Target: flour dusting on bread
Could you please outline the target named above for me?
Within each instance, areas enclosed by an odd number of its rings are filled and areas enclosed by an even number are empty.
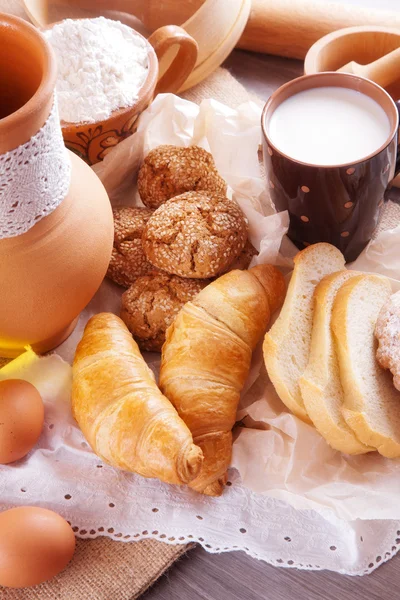
[[[379,315],[375,330],[375,334],[378,340],[379,344],[377,352],[377,359],[381,366],[386,369],[390,369],[394,377],[393,382],[395,387],[400,391],[400,292],[397,292],[385,303]]]

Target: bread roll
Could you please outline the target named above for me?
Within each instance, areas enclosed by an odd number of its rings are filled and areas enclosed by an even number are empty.
[[[214,192],[226,196],[227,184],[218,173],[212,155],[202,148],[197,146],[181,147],[170,145],[161,145],[149,152],[140,168],[138,178],[138,189],[141,199],[145,206],[154,210],[169,199],[190,191],[199,191]]]
[[[145,225],[153,212],[146,208],[132,207],[127,207],[113,208],[114,226],[114,241],[112,253],[107,273],[107,276],[116,283],[127,288],[136,281],[136,279],[152,271],[157,271],[154,267],[147,259],[144,253],[142,245],[142,235]]]
[[[140,277],[135,282],[122,296],[122,302],[121,317],[134,337],[141,349],[148,351],[160,352],[165,339],[166,331],[184,304],[196,296],[205,286],[209,284],[209,280],[191,279],[186,279],[160,272],[155,274]]]
[[[383,306],[380,312],[375,329],[375,334],[379,344],[377,351],[377,360],[382,367],[390,370],[393,375],[393,383],[397,390],[400,390],[400,291],[391,296],[387,302]]]
[[[239,255],[245,246],[248,235],[247,222],[238,204],[219,194],[201,192],[188,192],[166,202],[155,211],[148,221],[144,229],[142,238],[143,248],[147,258],[154,266],[169,273],[188,278],[207,278],[215,276],[231,264]]]

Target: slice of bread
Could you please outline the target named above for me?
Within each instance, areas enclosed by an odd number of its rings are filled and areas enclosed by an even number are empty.
[[[299,385],[299,380],[307,365],[310,351],[313,311],[313,295],[315,288],[322,278],[328,274],[344,269],[345,261],[341,252],[335,247],[326,243],[317,243],[298,253],[294,259],[295,265],[283,307],[277,320],[265,337],[263,350],[266,367],[270,378],[280,398],[289,409],[300,418],[307,422],[311,422],[307,414],[303,401]]]
[[[340,289],[334,302],[332,316],[332,327],[339,364],[341,381],[344,393],[343,416],[360,441],[367,445],[375,447],[382,455],[391,458],[400,456],[400,392],[394,388],[390,373],[381,368],[376,360],[377,341],[374,335],[374,329],[381,308],[391,294],[391,286],[387,279],[376,275],[368,274],[351,278]]]
[[[334,346],[333,335],[331,331],[331,321],[333,305],[336,295],[343,284],[352,278],[361,275],[356,271],[343,270],[323,278],[316,288],[314,295],[314,311],[310,355],[307,367],[299,383],[306,411],[319,432],[334,449],[349,454],[358,454],[365,453],[375,449],[360,442],[353,431],[347,424],[342,414],[343,394],[339,371],[339,365]]]

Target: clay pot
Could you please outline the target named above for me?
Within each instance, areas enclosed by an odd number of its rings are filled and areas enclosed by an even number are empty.
[[[139,32],[134,31],[146,44],[148,56],[148,73],[145,81],[134,104],[125,108],[114,110],[108,118],[91,124],[85,123],[72,123],[61,121],[62,131],[66,147],[74,152],[90,165],[100,162],[116,145],[130,136],[136,131],[138,118],[151,103],[158,93],[176,93],[194,69],[198,55],[198,47],[196,41],[181,27],[172,25],[162,27],[153,32],[147,40]],[[175,58],[159,79],[159,61],[173,48],[179,48]],[[50,29],[60,22],[56,22],[45,28]]]
[[[40,220],[24,234],[0,240],[0,356],[15,357],[29,344],[38,352],[45,352],[61,343],[71,332],[79,314],[95,294],[105,275],[111,254],[113,237],[113,223],[111,207],[106,191],[93,171],[80,159],[68,151],[72,167],[71,185],[67,196],[53,212]],[[5,14],[0,14],[0,85],[2,92],[0,103],[0,155],[10,151],[29,140],[45,123],[52,107],[56,75],[55,57],[44,38],[34,27],[22,20]]]

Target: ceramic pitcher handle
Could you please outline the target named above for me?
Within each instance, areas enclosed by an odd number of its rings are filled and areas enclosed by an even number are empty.
[[[179,46],[178,52],[170,65],[164,73],[162,73],[156,88],[156,94],[167,92],[175,93],[181,88],[183,84],[194,69],[197,60],[198,52],[198,44],[182,27],[171,25],[160,27],[147,39],[155,50],[162,70],[162,59],[173,46]]]

